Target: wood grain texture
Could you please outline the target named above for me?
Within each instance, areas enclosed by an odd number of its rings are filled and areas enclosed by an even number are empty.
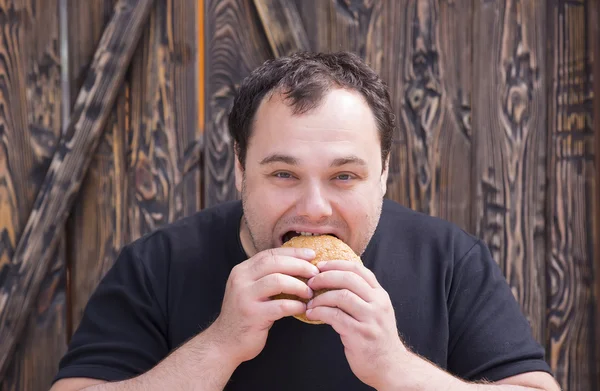
[[[381,11],[384,4],[395,5],[389,0],[376,1],[364,0],[295,0],[300,15],[308,35],[309,46],[312,50],[324,52],[334,52],[344,50],[351,51],[361,56],[376,70],[380,70],[380,64],[383,56],[390,53],[382,52],[382,37],[383,21]],[[394,26],[386,26],[387,29]]]
[[[300,50],[305,51],[310,49],[309,44],[308,37],[297,8],[293,0],[254,0],[254,4],[258,12],[259,17],[266,36],[269,42],[274,57],[278,57],[291,54]]]
[[[12,258],[48,166],[61,136],[61,69],[59,49],[59,20],[57,0],[6,1],[0,4],[0,103],[2,107],[0,114],[0,290],[4,288],[9,271],[13,266]],[[39,295],[32,297],[33,307],[31,314],[24,322],[23,338],[18,343],[4,378],[0,377],[0,390],[47,390],[58,365],[58,359],[65,351],[65,267],[64,246],[49,255],[49,271],[42,279]],[[4,342],[0,338],[0,345],[4,350]]]
[[[593,219],[593,268],[595,272],[594,276],[595,296],[595,324],[593,328],[597,331],[594,336],[597,347],[600,339],[600,4],[596,1],[588,1],[589,7],[587,14],[587,34],[591,46],[588,53],[591,64],[591,75],[593,83],[592,100],[593,104],[592,113],[592,121],[594,142],[595,180],[592,193],[592,203],[591,208]],[[596,385],[600,385],[600,352],[596,347],[592,353],[594,356],[593,362],[596,363],[594,380]]]
[[[200,179],[200,153],[202,141],[197,123],[196,64],[196,0],[169,0],[157,2],[152,11],[148,27],[145,31],[131,66],[131,135],[129,171],[131,180],[128,210],[129,232],[132,241],[162,225],[192,214],[200,209],[201,199],[197,191]]]
[[[548,2],[548,39],[551,45],[548,60],[548,73],[551,83],[548,96],[549,121],[548,125],[549,151],[548,169],[551,174],[548,193],[549,249],[547,271],[549,297],[548,308],[548,359],[563,389],[574,390],[598,390],[597,357],[597,345],[594,328],[593,275],[592,262],[594,258],[592,210],[595,178],[594,157],[595,149],[592,125],[592,113],[590,69],[588,50],[589,41],[586,37],[586,15],[589,9],[585,1],[552,0]]]
[[[68,220],[67,229],[69,240],[68,252],[70,263],[69,274],[70,278],[69,339],[79,323],[88,300],[101,278],[112,265],[119,250],[128,239],[127,230],[127,168],[126,159],[128,127],[127,114],[128,86],[126,81],[121,87],[115,104],[105,126]],[[71,89],[72,105],[77,93],[81,88],[102,34],[114,11],[115,0],[96,0],[86,3],[76,0],[68,0],[68,18],[70,22],[69,37],[69,80]]]
[[[205,14],[206,32],[205,56],[206,60],[206,109],[204,174],[204,206],[209,207],[227,201],[239,198],[234,179],[234,154],[232,141],[227,124],[227,119],[234,95],[243,79],[255,68],[271,57],[268,42],[258,23],[258,16],[251,0],[206,0],[206,10]]]
[[[545,340],[545,230],[545,187],[546,137],[545,28],[546,1],[534,0],[508,0],[501,2],[476,1],[474,11],[474,79],[478,82],[473,91],[473,99],[478,105],[473,111],[473,133],[476,145],[475,172],[475,233],[488,244],[494,258],[499,264],[533,330],[534,337],[542,344]]]
[[[397,109],[398,127],[394,140],[393,162],[388,183],[388,197],[417,210],[452,221],[466,230],[472,232],[470,191],[471,185],[472,140],[470,119],[471,111],[471,41],[472,37],[470,25],[471,15],[469,1],[441,2],[432,0],[400,4],[387,1],[383,10],[385,31],[383,41],[384,53],[398,53],[383,60],[382,75],[391,87],[394,105]]]
[[[52,256],[59,243],[61,228],[65,223],[91,159],[91,155],[97,145],[101,131],[109,114],[128,65],[152,4],[151,0],[121,0],[116,7],[114,16],[104,34],[83,87],[78,96],[67,131],[58,144],[26,225],[14,253],[13,262],[4,270],[0,292],[0,338],[3,348],[0,352],[0,378],[4,375],[16,344],[22,334],[28,315],[40,289],[43,278],[48,270]]]

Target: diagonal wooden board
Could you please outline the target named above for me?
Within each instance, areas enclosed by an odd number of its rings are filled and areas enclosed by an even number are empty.
[[[290,0],[254,0],[254,4],[256,8],[274,57],[285,56],[297,51],[305,51],[310,49],[309,39],[294,1]]]
[[[78,95],[66,134],[58,146],[20,240],[9,268],[0,284],[0,378],[4,377],[7,366],[36,297],[52,256],[59,242],[62,227],[67,219],[107,120],[153,4],[153,0],[121,0],[116,4],[114,13],[104,32],[83,86]]]

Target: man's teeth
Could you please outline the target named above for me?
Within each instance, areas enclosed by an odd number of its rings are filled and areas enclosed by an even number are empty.
[[[299,234],[303,236],[318,236],[321,234],[306,232],[301,232],[295,231]]]

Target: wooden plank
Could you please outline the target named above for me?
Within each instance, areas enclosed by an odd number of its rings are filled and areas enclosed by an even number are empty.
[[[254,4],[258,12],[264,30],[272,50],[274,57],[278,57],[291,54],[298,51],[306,51],[310,49],[308,37],[296,6],[293,0],[254,0]]]
[[[69,271],[70,285],[69,329],[68,334],[69,338],[78,326],[89,297],[96,287],[100,279],[112,265],[119,250],[127,241],[127,187],[128,183],[126,159],[128,127],[126,108],[128,83],[126,79],[105,126],[68,220],[67,229],[69,240],[68,252],[70,263]],[[69,79],[71,88],[72,106],[77,93],[82,86],[87,72],[103,32],[111,17],[116,0],[96,0],[86,3],[79,0],[68,0],[69,38]]]
[[[587,13],[587,31],[591,47],[588,53],[591,64],[591,74],[593,83],[592,100],[593,104],[592,113],[592,120],[594,143],[594,149],[593,154],[595,158],[595,180],[592,193],[592,211],[591,215],[593,219],[593,268],[595,271],[594,279],[595,293],[595,327],[596,333],[593,337],[595,338],[593,346],[595,347],[593,354],[596,362],[595,375],[593,378],[597,389],[600,384],[600,349],[598,346],[600,339],[600,4],[596,1],[588,0],[589,9]]]
[[[383,53],[398,53],[394,56],[385,56],[381,74],[391,88],[392,98],[398,120],[391,162],[387,196],[416,210],[451,221],[468,231],[473,232],[470,190],[471,186],[472,139],[470,118],[471,114],[471,9],[471,1],[465,0],[450,3],[431,0],[419,2],[386,2],[382,11],[384,31]]]
[[[0,239],[0,271],[0,287],[4,286],[18,240],[24,228],[52,155],[61,136],[61,75],[58,0],[35,0],[30,2],[18,1],[0,5],[0,50],[3,60],[0,69],[2,76],[0,99],[3,109],[0,115],[2,126],[0,142]],[[65,350],[65,253],[62,247],[49,256],[49,271],[43,278],[38,297],[32,297],[34,309],[24,324],[23,338],[16,347],[5,377],[0,380],[0,390],[38,390],[47,389],[58,366],[58,360]]]
[[[206,107],[204,175],[203,174],[205,208],[222,202],[240,198],[234,183],[234,151],[227,124],[227,119],[234,95],[242,79],[271,56],[268,43],[257,22],[258,16],[250,0],[207,0],[205,16],[206,28],[205,58],[206,74]]]
[[[545,217],[546,108],[545,51],[546,2],[537,0],[494,2],[477,0],[474,9],[474,79],[477,83],[473,90],[473,101],[480,105],[473,111],[473,122],[475,150],[475,233],[487,243],[495,260],[499,263],[524,313],[532,326],[534,337],[542,344],[545,340]]]
[[[4,270],[0,292],[0,338],[3,348],[0,352],[0,377],[4,376],[11,356],[26,323],[27,318],[49,266],[51,258],[59,242],[62,227],[69,213],[91,159],[91,152],[95,149],[102,129],[109,114],[150,8],[153,2],[149,0],[121,0],[115,9],[115,14],[104,34],[83,87],[75,104],[74,111],[65,135],[58,145],[23,232],[15,250],[12,263]]]
[[[151,13],[149,27],[144,33],[131,65],[131,144],[129,153],[131,160],[129,169],[132,177],[131,191],[132,195],[128,207],[129,233],[132,240],[163,225],[200,210],[201,200],[197,191],[200,179],[199,148],[202,144],[197,125],[196,62],[196,0],[169,0],[157,2]]]
[[[332,52],[344,50],[351,51],[366,59],[369,64],[377,70],[381,70],[381,61],[385,54],[382,49],[382,33],[384,25],[386,30],[393,27],[385,24],[381,14],[382,7],[396,6],[395,1],[391,0],[372,1],[362,0],[357,1],[333,0],[324,1],[318,0],[295,0],[300,15],[308,35],[309,47],[313,50],[325,52]],[[405,0],[400,3],[405,4]]]
[[[549,156],[548,218],[549,246],[547,278],[548,282],[548,328],[549,332],[548,359],[563,389],[574,390],[593,390],[598,388],[596,368],[598,346],[595,337],[594,327],[593,278],[593,232],[592,211],[595,175],[594,164],[594,139],[592,127],[591,83],[586,32],[586,15],[589,11],[585,1],[550,0],[548,4],[548,74],[551,81],[547,105],[549,112],[548,118]]]

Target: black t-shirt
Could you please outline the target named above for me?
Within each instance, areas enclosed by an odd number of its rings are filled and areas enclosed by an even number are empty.
[[[530,371],[551,371],[544,359],[544,350],[532,337],[531,330],[503,275],[484,244],[449,222],[411,210],[386,199],[379,225],[362,258],[365,266],[372,270],[391,298],[396,314],[398,330],[406,345],[413,351],[453,374],[467,380],[485,379],[492,381]],[[87,377],[111,381],[127,379],[148,371],[173,350],[210,325],[219,313],[227,279],[232,268],[247,258],[239,239],[239,225],[242,214],[241,202],[233,201],[210,208],[155,231],[124,247],[115,263],[92,295],[66,354],[61,361],[57,379],[68,377]],[[357,390],[370,389],[355,377],[346,360],[339,336],[329,325],[309,325],[290,317],[275,322],[270,332],[265,348],[256,358],[238,366],[225,390]]]

